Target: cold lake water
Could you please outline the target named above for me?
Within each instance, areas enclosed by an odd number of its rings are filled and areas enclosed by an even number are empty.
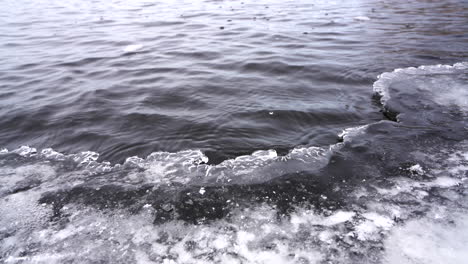
[[[468,2],[464,0],[351,0],[335,1],[313,0],[172,0],[2,0],[0,16],[0,263],[380,263],[468,263]]]

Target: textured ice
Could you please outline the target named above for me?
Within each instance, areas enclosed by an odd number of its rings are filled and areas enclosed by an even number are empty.
[[[125,182],[165,184],[178,182],[186,184],[194,180],[200,182],[224,182],[228,183],[265,181],[277,176],[288,172],[288,163],[297,166],[291,171],[295,171],[301,167],[310,169],[313,163],[318,168],[327,164],[330,151],[319,147],[300,147],[292,149],[286,156],[278,156],[275,150],[256,151],[250,155],[240,156],[234,159],[224,161],[217,165],[207,165],[208,159],[200,150],[186,150],[174,153],[166,152],[155,152],[144,158],[135,156],[127,158],[123,164],[114,164],[104,161],[99,161],[99,153],[88,151],[75,154],[66,154],[60,153],[50,148],[46,148],[39,152],[34,148],[23,146],[19,148],[2,154],[13,153],[28,157],[32,157],[38,161],[57,162],[69,162],[83,173],[90,175],[97,175],[110,172],[126,171]],[[282,171],[274,171],[279,166],[285,167]]]
[[[175,219],[159,224],[154,223],[154,217],[168,210],[172,210],[170,206],[155,209],[152,204],[144,203],[134,213],[125,208],[101,209],[75,202],[64,203],[60,208],[61,220],[53,220],[55,212],[51,204],[42,204],[38,202],[41,195],[58,187],[65,187],[80,180],[100,178],[98,174],[89,174],[90,166],[97,163],[95,154],[85,153],[67,155],[48,150],[29,156],[26,164],[2,167],[1,178],[5,186],[14,187],[26,179],[36,179],[40,181],[28,189],[15,193],[6,188],[0,201],[0,250],[5,263],[59,263],[70,262],[91,263],[95,262],[132,263],[350,263],[358,262],[377,263],[459,263],[467,257],[463,248],[466,243],[466,208],[468,204],[464,195],[466,191],[467,142],[461,142],[456,149],[440,149],[433,154],[415,154],[418,160],[407,167],[411,171],[423,169],[422,161],[426,161],[423,175],[413,174],[409,177],[395,177],[386,181],[384,185],[374,182],[363,182],[348,199],[356,198],[356,202],[350,208],[332,209],[298,206],[290,215],[279,215],[276,207],[263,203],[237,207],[229,216],[202,224],[190,223]],[[196,151],[168,154],[156,153],[145,159],[137,159],[112,168],[113,172],[104,176],[109,177],[123,169],[126,174],[117,174],[129,181],[135,167],[145,173],[154,173],[154,163],[162,164],[172,161],[180,173],[207,167],[204,155]],[[325,153],[322,149],[299,148],[282,158],[271,151],[258,152],[253,155],[231,160],[232,165],[242,161],[253,162],[249,165],[291,162],[291,158],[302,164],[309,158],[313,160]],[[197,192],[208,199],[208,187],[198,187]],[[63,171],[62,166],[70,162],[74,164],[72,171]],[[158,171],[163,178],[165,173],[177,175],[173,170],[166,168],[164,172]],[[1,155],[18,155],[19,151]],[[146,177],[144,183],[150,183]]]
[[[5,194],[33,186],[36,186],[44,182],[50,181],[56,176],[56,172],[54,168],[48,164],[32,164],[15,168],[9,167],[0,167],[0,197]]]
[[[345,129],[341,132],[338,136],[343,139],[351,138],[361,133],[364,133],[365,129],[369,126],[366,125],[362,125],[364,126],[353,127]]]
[[[460,103],[460,105],[466,107],[467,97],[463,97],[467,92],[466,86],[455,87],[451,87],[451,85],[456,84],[457,80],[442,75],[446,74],[450,75],[459,72],[465,72],[468,68],[468,62],[463,62],[461,63],[457,63],[453,65],[436,65],[413,67],[397,69],[391,72],[384,73],[378,76],[378,80],[373,84],[374,91],[380,95],[382,103],[384,103],[392,97],[389,90],[390,84],[400,81],[409,79],[414,80],[420,77],[425,77],[433,75],[443,78],[443,82],[438,82],[433,79],[431,81],[435,82],[434,85],[427,87],[441,97],[434,97],[436,98],[440,98],[441,102],[449,102],[452,98],[454,103]],[[446,94],[447,88],[455,92]]]
[[[11,152],[16,153],[20,155],[21,156],[27,157],[36,155],[37,151],[36,148],[34,148],[27,146],[21,146],[21,147]]]
[[[464,166],[467,162],[464,142],[458,150],[441,150],[443,161],[435,167],[424,169],[428,179],[397,177],[391,180],[392,184],[376,188],[373,184],[363,184],[360,201],[351,208],[335,210],[321,210],[298,207],[289,215],[277,215],[277,209],[266,203],[237,208],[227,217],[200,224],[192,224],[176,219],[160,224],[153,224],[153,218],[163,212],[146,203],[135,214],[124,208],[110,209],[99,209],[79,203],[65,203],[60,209],[62,217],[60,221],[50,221],[55,212],[50,204],[41,204],[37,202],[43,192],[51,190],[48,184],[39,185],[28,190],[4,196],[0,201],[1,249],[3,260],[8,263],[62,263],[71,261],[83,263],[101,262],[128,263],[338,263],[351,263],[356,261],[356,254],[361,262],[414,263],[458,263],[466,257],[463,248],[466,243],[466,214],[463,207],[467,207],[466,198],[452,188],[462,188],[466,191],[465,171],[444,169],[456,165]],[[57,172],[59,165],[39,159],[36,163],[23,165],[3,170],[2,175],[20,175],[24,178],[32,177],[56,184],[66,184],[55,181],[59,176]],[[277,158],[267,152],[260,155],[263,161]],[[416,192],[426,192],[428,199],[417,197]],[[199,187],[200,194],[206,196],[208,192],[205,187]],[[188,155],[190,161],[198,161],[198,155]],[[440,159],[441,156],[425,156],[426,159]],[[420,210],[429,210],[427,214],[417,215]],[[58,164],[68,161],[59,154],[61,160]],[[68,177],[82,177],[75,172]],[[384,250],[374,250],[379,244]],[[438,200],[441,195],[449,200]],[[404,203],[397,202],[404,196]],[[153,155],[152,159],[162,159]],[[16,183],[6,182],[10,186]],[[424,254],[428,249],[431,254]]]
[[[395,227],[394,216],[396,210],[386,210],[386,204],[377,202],[377,207],[370,204],[355,211],[338,211],[323,214],[312,210],[299,209],[289,217],[284,216],[277,219],[275,209],[265,205],[237,210],[229,219],[222,219],[203,225],[193,225],[174,220],[160,225],[154,225],[152,219],[158,212],[148,205],[144,205],[139,214],[130,214],[125,210],[98,210],[82,205],[68,204],[61,209],[67,213],[66,221],[54,224],[47,224],[48,218],[53,212],[49,206],[35,204],[36,195],[30,192],[16,194],[1,201],[2,225],[2,232],[11,234],[2,243],[2,252],[8,252],[8,262],[15,263],[26,261],[41,263],[61,263],[69,261],[88,262],[104,260],[116,263],[143,261],[147,263],[241,263],[321,263],[326,260],[332,263],[348,263],[352,259],[345,249],[345,244],[352,244],[357,249],[367,251],[369,246],[381,240],[385,244],[385,260],[391,263],[414,263],[437,263],[437,260],[446,260],[450,263],[457,263],[465,257],[462,248],[466,240],[466,232],[459,233],[447,223],[432,223],[430,216],[410,221],[404,225]],[[461,214],[456,224],[465,229],[466,215]],[[428,190],[437,185],[420,183],[417,187]],[[21,248],[29,248],[27,257],[21,255]],[[422,254],[427,249],[431,249],[431,255]],[[336,255],[335,249],[342,252]],[[386,194],[379,198],[385,200]],[[379,212],[373,211],[378,207]]]
[[[384,244],[386,249],[385,258],[385,263],[416,263],[433,264],[437,263],[458,264],[465,263],[468,258],[468,251],[465,249],[468,244],[468,214],[465,210],[461,212],[452,212],[437,219],[426,218],[411,220],[404,225],[394,229]]]
[[[44,264],[48,256],[55,255],[54,262],[61,263],[72,260],[80,262],[89,262],[101,259],[104,253],[112,253],[114,259],[121,263],[144,259],[152,263],[161,263],[169,261],[176,263],[210,263],[214,262],[231,263],[237,263],[241,260],[250,263],[295,263],[299,260],[310,261],[315,264],[321,255],[318,251],[307,251],[289,244],[285,239],[294,237],[285,232],[277,233],[277,228],[288,228],[268,218],[262,216],[273,216],[274,210],[266,208],[256,208],[264,215],[254,214],[246,217],[236,216],[234,222],[219,221],[208,226],[194,226],[175,221],[161,226],[152,225],[151,217],[155,212],[150,208],[137,215],[129,215],[124,212],[101,212],[79,208],[70,207],[70,222],[63,227],[51,226],[30,234],[27,240],[21,243],[27,243],[31,246],[42,245],[38,253],[27,257],[28,260]],[[21,260],[22,256],[9,256],[10,261]],[[61,250],[62,254],[53,254],[57,250]],[[14,237],[20,240],[24,237]]]

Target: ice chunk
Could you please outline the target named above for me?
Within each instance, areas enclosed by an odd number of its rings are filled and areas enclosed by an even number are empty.
[[[412,166],[409,169],[413,174],[422,175],[424,174],[424,171],[421,166],[422,165],[416,164]]]
[[[203,195],[204,195],[206,191],[204,187],[201,187],[199,191],[200,194]]]

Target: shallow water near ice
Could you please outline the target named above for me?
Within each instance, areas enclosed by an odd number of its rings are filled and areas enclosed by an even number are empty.
[[[0,88],[0,262],[13,263],[466,263],[468,238],[468,66],[466,1],[413,2],[365,0],[339,1],[127,1],[6,1],[0,23]]]

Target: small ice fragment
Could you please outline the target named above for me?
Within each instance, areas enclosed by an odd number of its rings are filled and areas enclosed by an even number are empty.
[[[27,146],[21,146],[21,147],[13,151],[15,153],[19,154],[19,155],[24,157],[31,156],[35,155],[37,152],[36,148],[34,148]]]
[[[358,16],[353,18],[355,19],[353,20],[362,21],[369,21],[370,19],[369,17],[365,16]]]
[[[273,115],[274,113],[275,112],[271,111],[270,110],[269,115]]]
[[[142,207],[144,208],[148,208],[152,207],[151,204],[146,204]]]
[[[8,150],[5,148],[4,148],[0,150],[0,154],[3,154],[8,153]]]
[[[201,187],[199,191],[200,194],[203,195],[204,195],[204,194],[206,191],[204,187]]]
[[[142,47],[143,49],[143,45],[141,44],[132,44],[134,45],[129,45],[124,48],[123,51],[127,53],[130,52],[135,52],[141,49]]]
[[[208,157],[204,156],[201,158],[201,162],[204,163],[208,163],[209,159]]]
[[[419,164],[416,164],[412,166],[408,169],[414,174],[420,175],[424,174],[424,170],[422,168]]]

